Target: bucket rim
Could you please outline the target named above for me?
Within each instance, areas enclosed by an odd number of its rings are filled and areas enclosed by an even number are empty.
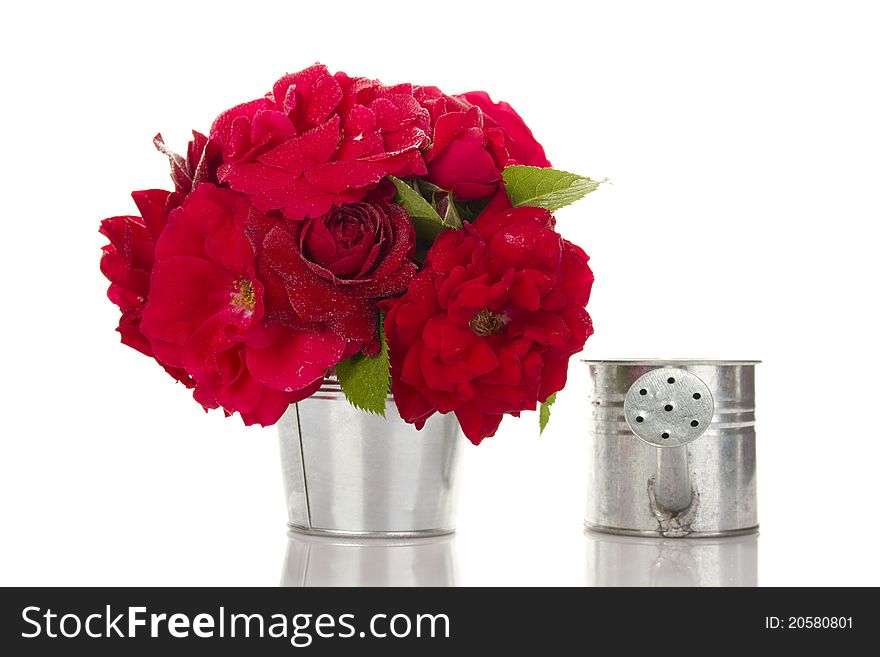
[[[319,390],[306,399],[328,399],[332,400],[339,399],[346,399],[341,385],[335,375],[324,376],[324,378]],[[394,397],[390,390],[386,400],[393,403]]]
[[[649,359],[581,359],[582,363],[597,365],[649,366],[654,367],[670,366],[674,367],[679,366],[731,366],[754,365],[761,364],[762,360],[714,359]]]

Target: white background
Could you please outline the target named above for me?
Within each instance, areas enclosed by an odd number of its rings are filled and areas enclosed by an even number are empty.
[[[880,438],[878,427],[877,223],[880,218],[880,123],[878,14],[871,2],[422,2],[203,2],[13,4],[5,8],[0,41],[2,112],[2,408],[0,466],[0,584],[275,585],[280,579],[287,538],[275,433],[205,412],[157,366],[117,342],[117,314],[98,269],[101,217],[135,212],[129,190],[169,186],[166,161],[150,145],[157,130],[180,151],[192,127],[206,132],[218,111],[263,94],[280,75],[319,61],[350,74],[438,85],[449,93],[481,88],[512,103],[532,127],[556,167],[614,181],[558,215],[560,232],[590,252],[597,279],[589,308],[597,325],[584,356],[762,358],[758,380],[760,517],[759,580],[762,585],[879,585]],[[459,584],[581,585],[590,582],[586,565],[593,546],[580,530],[584,497],[585,367],[574,359],[548,431],[539,439],[535,414],[504,422],[498,436],[468,450],[456,552]]]

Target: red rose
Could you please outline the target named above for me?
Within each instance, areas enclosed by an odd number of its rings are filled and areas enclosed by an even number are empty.
[[[405,211],[398,206],[384,201],[371,201],[342,205],[321,216],[297,222],[279,221],[268,229],[261,241],[262,253],[260,275],[266,281],[270,299],[277,300],[267,304],[267,313],[278,321],[289,324],[292,310],[293,322],[330,331],[349,343],[349,352],[361,350],[371,356],[379,349],[377,300],[402,294],[418,269],[413,259],[415,248],[415,231]]]
[[[565,385],[569,357],[580,350],[593,329],[585,307],[593,280],[586,253],[554,232],[554,217],[544,209],[524,207],[499,211],[497,200],[472,223],[440,235],[429,252],[424,268],[413,280],[406,294],[386,307],[385,329],[390,351],[393,395],[402,418],[420,428],[431,414],[455,412],[464,433],[475,444],[496,432],[504,414],[518,415],[521,410],[530,410]]]
[[[485,92],[473,92],[459,96],[448,96],[435,87],[417,87],[414,92],[416,99],[430,112],[433,138],[430,146],[423,154],[428,170],[427,179],[441,188],[452,192],[455,198],[461,200],[474,200],[490,197],[497,189],[502,179],[501,172],[506,166],[518,164],[549,166],[542,149],[518,114],[506,103],[494,104]]]
[[[316,65],[300,72],[282,77],[266,97],[230,109],[216,118],[210,136],[220,144],[224,160],[219,172],[221,181],[252,197],[253,204],[263,212],[280,209],[286,218],[295,220],[319,216],[342,203],[358,201],[387,174],[403,177],[425,174],[425,168],[420,149],[427,143],[429,126],[427,112],[414,100],[411,85],[386,86],[374,80],[349,77],[343,73],[331,75],[323,65]]]
[[[109,299],[120,308],[122,315],[117,329],[121,336],[122,343],[150,357],[155,357],[149,341],[141,332],[141,322],[142,312],[150,291],[150,277],[154,262],[155,241],[164,228],[169,205],[173,203],[173,194],[162,190],[145,190],[131,193],[142,216],[119,216],[106,219],[101,222],[100,233],[109,239],[110,243],[103,247],[100,266],[102,272],[111,283],[107,292]],[[194,384],[185,370],[169,366],[159,361],[172,377],[190,387]]]
[[[319,386],[325,370],[337,362],[344,351],[345,343],[331,333],[297,330],[263,322],[264,290],[256,275],[255,253],[246,233],[247,224],[264,220],[239,193],[204,183],[186,197],[182,206],[172,212],[167,225],[156,245],[155,261],[150,281],[150,295],[143,312],[142,329],[157,357],[164,363],[186,369],[196,382],[194,397],[206,408],[223,407],[227,413],[239,412],[246,424],[273,424],[290,404],[312,394]]]
[[[193,130],[193,139],[188,145],[186,158],[176,154],[167,148],[160,134],[153,139],[156,147],[170,159],[176,191],[172,193],[162,190],[133,191],[132,196],[142,216],[119,216],[103,220],[99,231],[111,241],[102,249],[101,270],[111,282],[107,296],[123,311],[118,328],[122,342],[148,356],[155,357],[149,341],[141,332],[141,314],[149,295],[150,277],[154,261],[155,245],[166,225],[169,213],[181,204],[188,193],[201,182],[216,182],[216,172],[220,155],[218,146],[199,133]],[[172,367],[159,361],[172,376],[189,387],[195,384],[183,368]]]
[[[531,131],[516,111],[507,103],[502,101],[495,103],[485,91],[472,91],[459,96],[480,108],[484,114],[484,121],[486,125],[499,127],[503,132],[505,145],[512,163],[540,167],[547,167],[551,166],[540,143],[535,139]]]

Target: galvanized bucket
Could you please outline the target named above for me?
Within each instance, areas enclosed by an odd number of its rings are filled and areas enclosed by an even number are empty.
[[[459,457],[462,440],[457,420],[453,414],[432,416],[421,431],[402,421],[391,397],[388,401],[386,419],[354,408],[345,399],[337,382],[328,378],[318,393],[290,407],[279,423],[281,456],[290,530],[313,534],[358,537],[415,537],[447,534],[454,531]]]
[[[280,585],[291,587],[315,587],[342,586],[346,587],[393,586],[407,587],[422,586],[448,587],[457,584],[457,574],[454,545],[455,537],[450,535],[408,539],[346,538],[314,536],[290,532]]]
[[[585,361],[590,369],[590,410],[588,456],[588,487],[585,523],[588,528],[608,533],[672,538],[722,536],[755,532],[758,528],[755,465],[755,361],[668,360]]]

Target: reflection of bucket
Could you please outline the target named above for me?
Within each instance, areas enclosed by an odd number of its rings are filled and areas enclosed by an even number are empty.
[[[614,536],[587,531],[585,535],[586,545],[586,586],[651,587],[712,586],[717,587],[746,587],[757,586],[758,538],[756,534],[729,537],[671,540],[660,540],[653,538]]]
[[[294,587],[339,586],[452,586],[456,584],[454,536],[447,536],[411,539],[354,539],[313,536],[290,532],[281,585]]]
[[[757,528],[755,460],[754,368],[757,361],[587,361],[591,374],[586,525],[594,530],[620,534],[674,538],[716,536],[754,532]]]
[[[439,535],[454,531],[458,465],[462,437],[454,414],[431,416],[421,431],[402,421],[390,396],[387,404],[386,419],[354,408],[344,397],[336,380],[328,379],[316,395],[291,406],[279,423],[282,465],[290,529],[316,534],[365,537],[405,537]]]

